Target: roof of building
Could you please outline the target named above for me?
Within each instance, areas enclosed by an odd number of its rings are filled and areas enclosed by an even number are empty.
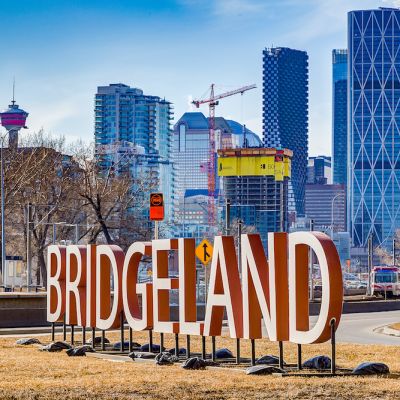
[[[246,127],[246,134],[247,146],[250,147],[258,147],[262,146],[262,142],[258,135]],[[235,121],[231,120],[226,120],[226,121],[231,129],[231,132],[236,135],[240,135],[240,142],[243,143],[243,125]]]
[[[175,129],[180,123],[185,123],[189,129],[209,130],[209,125],[208,118],[201,112],[185,112],[175,125]],[[231,120],[226,119],[222,117],[215,117],[215,128],[221,130],[226,133],[230,133],[239,136],[240,146],[243,141],[243,125],[238,122]],[[262,146],[262,142],[258,135],[253,132],[250,129],[246,128],[246,136],[247,142],[248,147],[257,147]]]
[[[175,126],[178,126],[179,124],[184,123],[187,125],[188,129],[209,129],[208,119],[206,118],[202,112],[187,112],[182,115],[182,116],[177,122]]]

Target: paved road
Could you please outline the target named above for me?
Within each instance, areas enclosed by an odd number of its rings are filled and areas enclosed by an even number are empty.
[[[400,337],[390,336],[372,331],[376,328],[396,322],[400,322],[400,311],[390,311],[388,312],[362,313],[356,314],[343,314],[340,325],[337,331],[337,339],[339,342],[368,344],[377,344],[400,345]]]

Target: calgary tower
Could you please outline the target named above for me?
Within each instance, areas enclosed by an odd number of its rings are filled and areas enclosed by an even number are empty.
[[[11,103],[8,108],[0,113],[0,117],[1,125],[8,131],[9,135],[9,147],[14,149],[18,147],[18,133],[21,128],[27,128],[26,124],[26,120],[28,116],[27,112],[19,108],[15,101],[14,95],[15,93],[15,83],[13,86],[13,98]]]

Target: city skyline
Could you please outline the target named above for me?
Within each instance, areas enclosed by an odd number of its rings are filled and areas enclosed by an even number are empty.
[[[70,142],[78,139],[93,140],[93,92],[97,86],[120,82],[166,98],[175,105],[175,123],[183,113],[190,110],[189,100],[194,97],[200,97],[211,83],[216,82],[218,91],[256,82],[258,89],[239,98],[230,99],[217,107],[217,115],[244,123],[257,134],[262,135],[262,51],[266,46],[286,46],[307,51],[310,57],[310,155],[331,154],[331,52],[333,48],[346,47],[346,28],[347,12],[353,9],[400,5],[395,2],[371,0],[336,1],[334,5],[327,1],[306,0],[300,5],[295,1],[219,0],[209,4],[195,0],[175,0],[142,4],[135,2],[121,1],[111,4],[104,1],[86,2],[84,6],[62,1],[56,3],[44,1],[32,7],[32,1],[22,1],[17,4],[4,4],[2,8],[8,19],[1,22],[4,30],[10,33],[15,44],[2,63],[0,86],[1,95],[0,109],[6,108],[12,94],[12,78],[17,77],[16,100],[30,112],[29,131],[36,131],[42,127],[53,134],[63,134]]]

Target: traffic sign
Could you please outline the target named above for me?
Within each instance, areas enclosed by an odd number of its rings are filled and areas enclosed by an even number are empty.
[[[210,242],[206,239],[203,239],[201,243],[196,247],[196,249],[195,253],[197,257],[202,263],[205,266],[210,262],[212,257],[213,251],[213,247]]]
[[[164,219],[164,210],[163,193],[151,193],[150,196],[150,220],[159,221],[160,221]]]

